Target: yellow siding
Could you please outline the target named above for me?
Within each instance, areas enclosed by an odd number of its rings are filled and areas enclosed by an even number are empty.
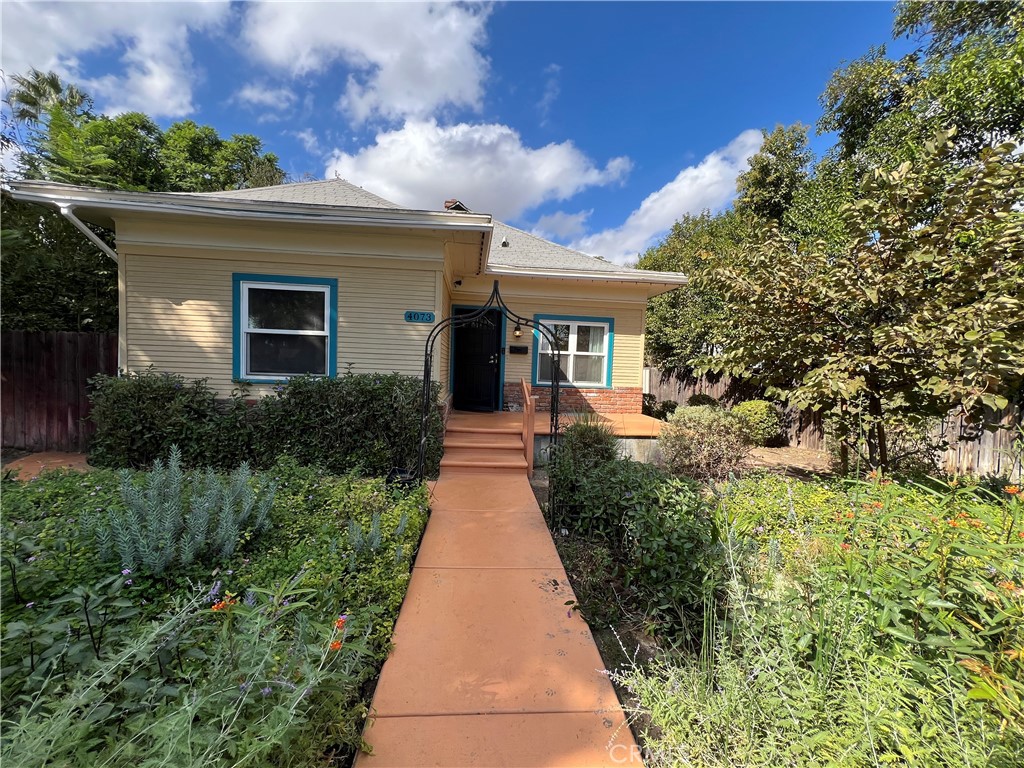
[[[126,334],[128,368],[137,370],[153,364],[158,370],[178,372],[188,378],[209,377],[211,386],[223,395],[232,390],[232,272],[332,278],[338,279],[338,336],[337,363],[339,372],[396,372],[422,376],[422,350],[431,325],[404,323],[404,310],[429,310],[436,305],[435,269],[410,270],[370,266],[307,264],[256,255],[221,254],[229,258],[155,256],[122,251],[126,276]],[[254,387],[254,391],[266,391],[266,387]]]

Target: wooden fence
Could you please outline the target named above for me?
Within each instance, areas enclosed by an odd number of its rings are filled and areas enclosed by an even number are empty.
[[[664,377],[657,368],[647,367],[645,371],[645,392],[654,395],[656,401],[671,400],[683,404],[694,394],[705,394],[729,405],[745,400],[760,397],[761,391],[727,377],[712,381],[706,378],[682,380],[673,376]],[[820,415],[812,412],[787,407],[782,417],[788,445],[813,450],[825,450],[824,432]]]
[[[87,380],[98,373],[115,374],[117,370],[117,334],[62,332],[3,331],[0,335],[0,431],[3,447],[35,451],[49,450],[85,451],[94,426],[88,420]]]
[[[987,414],[986,422],[1000,424],[1001,428],[993,432],[980,429],[966,422],[962,415],[951,412],[935,432],[948,440],[949,448],[939,457],[943,470],[951,474],[988,475],[1007,477],[1019,483],[1024,477],[1020,452],[1014,452],[1014,441],[1021,438],[1022,408],[1011,405],[1002,411]],[[690,396],[700,393],[710,395],[727,405],[760,396],[759,391],[727,377],[712,382],[704,378],[681,380],[673,376],[663,377],[658,368],[646,368],[645,373],[645,391],[653,395],[657,401],[668,400],[684,403]],[[825,448],[824,430],[820,415],[791,408],[783,413],[788,441],[791,446],[820,450]]]

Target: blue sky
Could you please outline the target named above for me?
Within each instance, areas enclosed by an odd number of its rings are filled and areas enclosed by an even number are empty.
[[[22,2],[3,0],[2,67],[8,75],[34,67],[56,70],[94,95],[101,111],[143,110],[164,125],[186,117],[215,126],[222,133],[255,132],[293,176],[343,177],[409,207],[438,208],[449,197],[555,240],[624,263],[653,243],[684,213],[726,207],[733,197],[735,178],[759,144],[760,129],[800,121],[813,126],[821,111],[817,99],[835,68],[885,42],[895,55],[910,49],[910,41],[891,41],[892,7],[889,3],[525,3],[478,4],[277,2]],[[833,143],[830,136],[812,137],[819,154]]]

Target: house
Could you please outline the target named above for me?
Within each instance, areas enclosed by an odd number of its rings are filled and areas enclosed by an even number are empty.
[[[591,257],[468,210],[454,199],[442,210],[407,210],[341,179],[203,194],[112,191],[37,181],[13,181],[10,192],[15,198],[56,208],[119,263],[119,365],[126,370],[149,367],[203,379],[224,396],[244,381],[259,395],[291,375],[389,371],[422,376],[425,342],[434,325],[451,314],[471,313],[486,301],[496,280],[505,303],[519,315],[545,324],[561,340],[563,379],[560,402],[562,412],[635,413],[641,412],[646,300],[685,283],[683,275],[636,270]],[[545,410],[553,371],[550,345],[534,330],[511,322],[496,309],[471,322],[443,332],[433,352],[432,371],[447,401],[457,410],[494,411],[521,406],[521,377],[530,382]],[[109,227],[116,232],[116,250],[99,241],[82,221]]]

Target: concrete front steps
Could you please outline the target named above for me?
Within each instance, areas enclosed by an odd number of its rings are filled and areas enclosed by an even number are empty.
[[[509,418],[494,422],[493,414],[479,415],[456,412],[449,420],[444,440],[444,454],[440,464],[442,472],[465,474],[499,474],[522,475],[528,468],[522,436],[522,425]]]

